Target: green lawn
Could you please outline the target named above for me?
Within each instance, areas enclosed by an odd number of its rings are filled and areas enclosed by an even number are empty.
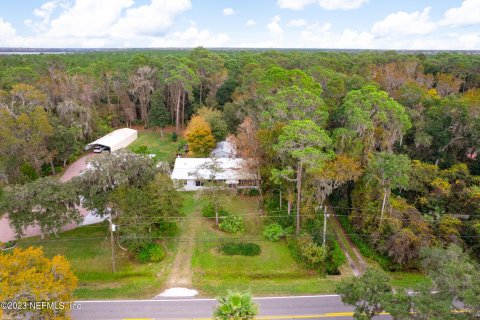
[[[196,199],[193,193],[183,193],[183,211],[186,217],[197,224],[191,237],[197,238],[191,260],[193,275],[193,288],[199,290],[202,296],[213,297],[224,294],[228,289],[249,290],[255,295],[312,294],[333,293],[341,276],[320,277],[314,272],[304,269],[291,256],[285,241],[273,242],[266,241],[261,234],[263,227],[263,219],[257,209],[257,197],[235,197],[225,205],[231,213],[243,215],[246,223],[246,231],[240,235],[230,235],[217,230],[214,226],[214,221],[202,217],[198,219],[191,214],[203,203]],[[42,246],[47,256],[51,257],[58,254],[66,256],[79,280],[79,285],[75,293],[76,299],[98,299],[151,298],[165,289],[165,283],[171,271],[179,241],[166,242],[167,256],[161,263],[137,264],[128,255],[117,246],[115,257],[117,272],[112,274],[110,243],[108,225],[104,223],[95,225],[86,226],[62,233],[60,238],[42,241],[37,238],[26,238],[19,242],[19,247]],[[254,242],[261,247],[261,255],[252,257],[236,256],[225,256],[218,252],[218,247],[222,242],[231,240]],[[422,274],[400,273],[390,273],[393,285],[398,288],[412,287],[413,284],[426,279]],[[186,233],[186,223],[181,223],[180,232]]]
[[[389,274],[391,279],[390,283],[396,288],[406,288],[410,289],[414,287],[416,285],[420,283],[428,281],[427,277],[424,274],[420,273],[398,272],[390,272]]]
[[[340,277],[333,277],[321,278],[314,272],[305,269],[293,259],[284,241],[270,242],[264,239],[261,234],[263,227],[263,219],[257,211],[257,197],[236,197],[224,206],[232,213],[243,215],[246,223],[246,231],[241,235],[230,235],[215,229],[213,221],[203,218],[199,222],[201,226],[200,230],[196,236],[204,240],[198,241],[194,249],[192,260],[192,265],[194,273],[193,280],[194,287],[204,295],[215,296],[223,294],[230,289],[249,290],[256,295],[266,295],[328,293],[333,293]],[[237,256],[226,256],[219,253],[218,246],[223,242],[230,240],[258,243],[261,248],[261,254],[253,257]]]
[[[19,247],[42,246],[47,256],[62,255],[66,256],[79,280],[79,284],[75,294],[76,299],[115,299],[126,298],[131,299],[150,298],[160,293],[168,276],[176,251],[177,244],[174,240],[166,244],[167,254],[164,260],[159,263],[137,264],[128,255],[117,246],[115,248],[116,273],[112,273],[111,252],[108,224],[103,223],[95,225],[86,226],[62,233],[59,239],[41,241],[37,238],[27,238],[20,241]],[[183,209],[186,215],[193,208],[193,201],[191,195],[185,194],[185,205]]]
[[[158,159],[160,160],[169,162],[174,159],[181,141],[173,142],[171,138],[172,133],[164,133],[164,137],[162,139],[159,131],[157,132],[138,132],[138,139],[131,144],[128,148],[131,150],[134,148],[144,145],[148,147],[148,152],[152,154],[156,154]]]

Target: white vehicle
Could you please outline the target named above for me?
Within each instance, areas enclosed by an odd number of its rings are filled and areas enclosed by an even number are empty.
[[[101,153],[106,150],[107,150],[107,147],[103,146],[97,146],[99,147],[95,147],[93,150],[94,153]]]

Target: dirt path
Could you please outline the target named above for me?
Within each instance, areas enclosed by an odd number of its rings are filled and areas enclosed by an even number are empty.
[[[344,253],[347,259],[348,263],[356,277],[360,276],[365,272],[367,265],[365,261],[359,252],[358,248],[355,246],[340,223],[335,215],[335,211],[331,207],[327,207],[328,212],[331,216],[328,220],[334,231],[340,247]]]
[[[190,288],[192,287],[192,272],[191,261],[194,245],[194,239],[196,235],[198,223],[196,223],[197,218],[200,220],[201,216],[200,212],[197,208],[188,218],[183,220],[183,224],[181,228],[181,235],[178,240],[179,241],[175,258],[171,267],[171,271],[166,283],[166,288],[173,288],[177,287]]]

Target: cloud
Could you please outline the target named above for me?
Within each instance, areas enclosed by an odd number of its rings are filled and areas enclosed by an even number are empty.
[[[49,1],[41,5],[40,8],[35,8],[33,12],[36,17],[41,18],[40,22],[34,22],[30,19],[26,19],[24,22],[25,26],[33,27],[35,31],[40,32],[45,32],[48,30],[51,18],[52,15],[56,8],[60,6],[63,7],[67,4],[59,0],[55,0],[53,1]]]
[[[436,29],[436,23],[431,20],[429,15],[431,8],[427,6],[422,12],[418,11],[408,13],[401,11],[394,13],[388,15],[385,19],[374,24],[371,31],[376,35],[382,37],[386,36],[411,35],[427,35]]]
[[[41,24],[47,38],[97,38],[110,37],[123,39],[132,38],[136,36],[155,36],[163,33],[173,26],[175,19],[178,15],[191,8],[191,0],[152,0],[147,4],[133,8],[134,0],[76,0],[69,6],[56,18],[48,21],[50,14],[56,8],[57,3],[62,4],[62,2],[54,0],[46,3],[34,11],[35,15],[44,19]]]
[[[278,0],[277,4],[280,8],[296,10],[303,10],[305,6],[307,6],[315,3],[317,1],[315,0]]]
[[[333,32],[331,24],[327,22],[328,23],[320,24],[316,23],[308,26],[300,32],[300,38],[293,43],[296,43],[296,47],[309,48],[340,48],[338,49],[347,48],[374,48],[374,35],[367,32],[361,32],[349,29],[345,29],[340,33]],[[291,46],[295,48],[295,45]]]
[[[468,50],[478,49],[480,46],[480,32],[476,32],[478,33],[468,33],[462,34],[458,36],[458,39],[463,49]]]
[[[327,10],[339,10],[337,9],[345,10],[349,10],[356,9],[367,3],[370,0],[318,0],[320,7],[321,7]]]
[[[50,1],[45,3],[39,8],[34,9],[34,15],[41,18],[45,18],[50,16],[53,11],[57,6],[57,3],[53,1]]]
[[[303,19],[291,19],[287,25],[291,27],[301,27],[307,25],[306,21]]]
[[[370,0],[278,0],[277,5],[281,8],[295,10],[303,10],[307,6],[317,3],[322,8],[328,10],[339,10],[337,9],[345,10],[349,10],[356,9],[360,7],[364,4]]]
[[[231,8],[224,8],[223,11],[222,11],[225,16],[227,16],[234,15],[235,13],[235,11]]]
[[[175,17],[192,7],[190,0],[152,0],[149,5],[143,5],[139,7],[127,9],[124,17],[120,18],[111,29],[111,33],[114,37],[125,38],[129,38],[138,35],[157,35],[163,33],[173,25]],[[122,1],[132,1],[130,0],[120,0]]]
[[[159,37],[153,38],[149,46],[154,47],[195,47],[199,46],[212,47],[222,47],[226,45],[230,39],[227,34],[223,33],[212,34],[208,29],[204,29],[200,30],[196,26],[192,26],[181,32],[175,32],[169,35],[163,37]]]
[[[444,18],[440,21],[440,25],[447,26],[462,26],[480,24],[480,1],[476,0],[465,0],[459,8],[452,8],[447,10],[444,14]]]
[[[274,16],[270,23],[267,26],[268,31],[270,32],[271,36],[278,37],[283,37],[283,30],[279,24],[280,20],[280,17],[277,15],[278,16]]]
[[[256,25],[256,22],[254,20],[250,19],[244,24],[248,27],[251,27]]]
[[[12,25],[8,22],[3,19],[3,17],[0,17],[0,43],[5,43],[1,41],[5,41],[12,37],[13,37],[16,35],[16,31]]]
[[[52,20],[47,35],[49,37],[55,38],[64,37],[99,37],[109,35],[112,25],[117,22],[123,10],[134,4],[133,0],[76,0],[74,4],[62,12],[59,17]]]

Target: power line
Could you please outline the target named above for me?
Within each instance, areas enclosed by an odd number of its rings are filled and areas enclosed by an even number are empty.
[[[164,222],[182,222],[186,220],[212,220],[216,217],[204,217],[181,216],[177,217],[159,217],[159,219],[149,221],[144,219],[142,222],[129,222],[128,225],[151,225],[155,223]],[[285,214],[281,215],[264,215],[259,212],[249,212],[243,213],[237,215],[244,217],[252,216],[256,216],[261,219],[274,218],[295,218],[296,214],[293,212],[289,215]],[[419,221],[428,222],[428,220],[423,217],[417,218],[403,218],[388,216],[382,219],[388,220],[399,221]],[[347,209],[361,211],[366,211],[379,213],[381,211],[375,209],[348,207],[330,206],[326,206],[327,208],[334,209]],[[103,223],[108,220],[104,220],[95,224],[89,225],[79,225],[78,228],[98,228],[105,227],[99,224]],[[332,216],[341,217],[346,217],[353,216],[350,214],[328,213]],[[301,214],[300,217],[311,217],[316,214]],[[270,212],[286,212],[283,210],[276,210],[274,211],[267,211]],[[471,217],[476,217],[480,216],[480,215],[468,215]],[[121,227],[126,225],[119,224],[116,226]],[[221,215],[220,218],[224,218]]]
[[[224,238],[218,237],[199,237],[181,238],[173,236],[124,236],[117,236],[118,240],[157,240],[175,240],[178,242],[214,242],[219,241],[223,242],[228,241],[256,241],[271,242],[268,240],[261,236],[246,236],[230,237],[226,234]],[[108,237],[93,237],[89,238],[84,238],[51,239],[47,239],[35,241],[22,241],[23,244],[33,243],[38,244],[38,243],[74,241],[91,240],[101,240],[99,239],[107,240]],[[344,233],[345,235],[352,236],[360,236],[364,238],[369,238],[374,236],[357,233]],[[457,238],[467,238],[480,239],[480,235],[458,235]],[[391,235],[376,235],[375,238],[391,238]],[[422,235],[423,237],[430,238],[438,238],[434,235]],[[327,232],[326,236],[335,236],[337,233]],[[308,233],[311,235],[320,235],[323,233],[319,232],[314,234]]]
[[[186,220],[205,220],[210,221],[216,218],[212,217],[182,216],[184,217],[165,217],[161,218],[162,221],[157,220],[137,222],[127,224],[130,225],[136,226],[143,225],[151,225],[157,222],[182,222]],[[266,214],[264,215],[260,212],[245,212],[238,215],[244,217],[255,216],[261,219],[278,218],[293,218],[296,216],[293,212],[289,215],[287,215],[285,210],[277,210],[265,211],[269,213],[283,212],[285,214],[279,215],[272,215]],[[336,206],[323,206],[332,209],[343,209],[374,212],[380,212],[380,210],[365,208],[346,207]],[[388,216],[383,219],[388,219],[396,221],[428,221],[424,218],[400,218]],[[87,240],[94,239],[96,240],[103,239],[103,237],[94,237],[92,238],[73,238],[63,239],[41,240],[44,241],[61,241],[63,240],[68,241]],[[104,228],[108,226],[99,224],[106,222],[104,221],[97,224],[84,226],[78,226],[82,228]],[[480,236],[457,235],[456,238],[480,238]],[[352,215],[344,214],[330,213],[331,216],[343,217],[347,217]],[[354,235],[364,237],[371,237],[371,235],[353,233],[347,235]],[[160,237],[158,238],[149,238],[152,239],[177,239],[179,237]],[[316,214],[304,214],[299,217],[311,217]],[[436,236],[431,236],[425,235],[422,237],[436,238]],[[380,237],[391,237],[389,236],[381,235]],[[121,227],[126,225],[117,225]],[[138,236],[137,239],[141,239]],[[212,239],[207,241],[213,241]]]
[[[144,220],[141,222],[129,222],[128,225],[149,225],[158,222],[181,222],[187,220],[212,220],[216,217],[204,217],[180,216],[178,217],[159,217],[159,219],[151,220]],[[261,219],[268,218],[295,218],[296,214],[293,212],[289,215],[264,215],[258,212],[253,212],[249,213],[241,213],[237,215],[243,217],[256,216]],[[429,221],[424,218],[401,218],[392,216],[388,216],[383,219],[389,219],[399,221]],[[353,215],[347,214],[329,213],[330,215],[340,217],[348,217]],[[300,214],[299,217],[311,217],[316,214]],[[327,208],[337,208],[339,207],[327,206]],[[380,212],[380,210],[372,210],[367,211]],[[219,218],[223,218],[227,216],[219,216]],[[472,216],[477,217],[477,214]],[[123,226],[119,224],[118,226]]]

